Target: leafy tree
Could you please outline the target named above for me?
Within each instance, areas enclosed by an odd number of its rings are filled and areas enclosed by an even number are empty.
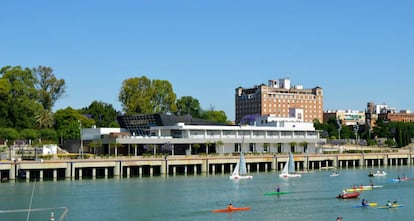
[[[224,111],[218,111],[214,110],[214,107],[210,107],[210,110],[204,111],[202,111],[201,118],[203,119],[212,121],[220,123],[227,123],[227,117]]]
[[[98,127],[119,127],[118,123],[116,120],[117,112],[113,107],[111,104],[108,104],[101,101],[93,101],[89,106],[81,109],[81,113],[87,115],[91,118],[95,120],[97,128]]]
[[[152,93],[151,80],[144,76],[142,77],[130,78],[124,81],[119,95],[119,99],[122,104],[125,113],[130,114],[134,114],[139,113],[148,114],[152,113],[151,103],[150,102],[152,97]]]
[[[38,68],[33,68],[32,70],[36,79],[35,85],[37,89],[39,94],[38,99],[41,104],[45,110],[51,111],[53,106],[58,99],[64,95],[66,89],[65,86],[65,81],[62,79],[57,79],[53,73],[53,69],[49,67],[41,66],[36,67]]]
[[[175,103],[176,99],[176,95],[173,91],[173,90],[172,86],[170,82],[165,80],[160,80],[154,79],[156,80],[152,80],[152,85],[151,85],[153,93],[152,96],[151,102],[153,110],[153,113],[172,113],[176,111],[176,105]]]
[[[176,108],[175,103],[176,96],[173,90],[171,85],[168,81],[162,80],[151,80],[144,76],[140,77],[130,78],[124,81],[120,91],[119,98],[120,102],[122,103],[123,109],[126,114],[137,114],[135,113],[143,114],[164,113],[175,112]]]
[[[190,96],[184,96],[182,97],[176,101],[177,110],[176,113],[178,115],[186,115],[188,114],[195,118],[199,118],[200,117],[201,109],[198,99],[194,98]]]
[[[20,134],[19,133],[16,129],[12,128],[0,128],[0,138],[8,140],[8,144],[11,144],[16,140],[20,138]]]
[[[33,129],[24,129],[20,131],[20,133],[21,137],[19,138],[23,138],[27,140],[34,140],[39,138],[40,136],[39,130]]]
[[[68,108],[60,110],[58,110],[55,114],[56,123],[55,124],[55,128],[59,137],[65,140],[72,139],[79,139],[80,137],[80,126],[82,126],[82,128],[87,128],[93,126],[91,125],[95,125],[95,121],[92,119],[88,118],[80,113],[76,110],[71,108],[72,107],[68,107]]]
[[[49,128],[44,128],[46,129],[41,129],[39,130],[40,134],[40,138],[42,139],[42,143],[57,143],[58,139],[58,138],[56,130]]]
[[[0,84],[0,106],[2,110],[0,113],[1,114],[0,127],[9,127],[18,129],[29,128],[35,128],[35,116],[42,108],[40,104],[36,101],[38,94],[35,87],[36,80],[29,68],[22,69],[19,65],[15,67],[7,66],[0,70],[1,77]]]

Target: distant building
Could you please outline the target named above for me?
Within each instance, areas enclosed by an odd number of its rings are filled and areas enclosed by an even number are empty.
[[[409,110],[402,110],[399,112],[395,109],[397,108],[388,107],[388,105],[384,104],[377,105],[376,106],[374,102],[368,102],[367,106],[366,117],[367,124],[370,125],[370,129],[371,129],[375,126],[375,122],[379,119],[381,119],[386,122],[392,121],[393,122],[414,122],[414,114]]]
[[[342,125],[348,125],[346,126],[355,125],[364,125],[365,123],[365,113],[364,111],[352,110],[327,110],[329,111],[324,111],[323,116],[323,123],[327,123],[330,118],[336,119],[341,121]]]
[[[310,89],[304,89],[302,85],[293,86],[292,88],[289,78],[284,78],[279,80],[269,80],[267,85],[263,84],[254,86],[253,88],[247,88],[239,87],[235,89],[235,118],[236,124],[240,123],[242,118],[249,115],[257,115],[262,116],[269,115],[273,115],[277,117],[289,117],[289,108],[294,108],[303,109],[303,118],[304,122],[313,122],[314,119],[318,119],[321,123],[323,119],[323,88],[317,87]]]

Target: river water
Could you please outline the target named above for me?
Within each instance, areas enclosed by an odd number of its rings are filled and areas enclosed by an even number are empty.
[[[393,178],[404,175],[414,178],[414,170],[408,166],[383,168],[389,174],[385,177],[368,177],[369,172],[378,168],[338,170],[339,176],[335,177],[328,176],[333,171],[316,171],[303,174],[301,178],[281,179],[276,172],[258,173],[253,173],[254,178],[250,180],[233,181],[228,179],[229,174],[222,175],[196,176],[158,177],[137,178],[59,181],[0,183],[0,220],[48,220],[50,213],[54,211],[56,221],[63,215],[65,220],[101,220],[182,220],[201,221],[282,220],[286,221],[301,220],[336,220],[336,216],[342,216],[344,220],[362,221],[371,220],[413,220],[412,209],[414,205],[414,180],[397,183],[389,181]],[[383,185],[383,188],[378,188],[371,191],[364,191],[358,199],[339,200],[335,198],[342,189],[355,185],[369,185],[370,178],[376,185]],[[351,208],[355,205],[359,205],[362,198],[382,205],[389,201],[398,200],[404,207],[389,209],[365,208]],[[229,202],[235,207],[251,207],[251,211],[244,211],[229,213],[213,213],[212,210],[225,208]],[[264,196],[265,192],[272,191],[278,183],[282,191],[286,191],[290,194],[276,196]],[[31,211],[16,212],[17,209],[27,209],[31,207]],[[65,209],[60,207],[67,207],[65,216]],[[40,207],[43,211],[37,211]]]

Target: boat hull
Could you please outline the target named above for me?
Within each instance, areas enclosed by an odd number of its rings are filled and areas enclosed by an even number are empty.
[[[217,212],[215,213],[224,212],[230,212],[241,211],[250,210],[250,207],[241,207],[237,208],[234,208],[230,209],[226,208],[226,209],[213,210],[212,212]]]
[[[266,196],[277,195],[281,195],[288,194],[288,192],[278,192],[274,191],[272,192],[267,192],[263,194]]]
[[[235,176],[230,176],[229,179],[233,180],[248,179],[253,179],[253,176],[245,175],[246,176],[237,175],[233,175]]]
[[[351,192],[353,193],[338,194],[340,195],[336,196],[336,198],[341,199],[347,199],[354,198],[358,198],[360,194],[359,192]]]

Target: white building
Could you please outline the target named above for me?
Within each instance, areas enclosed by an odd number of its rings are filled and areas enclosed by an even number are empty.
[[[319,140],[319,132],[315,130],[312,123],[301,121],[297,114],[301,112],[298,109],[297,112],[292,112],[292,118],[279,118],[272,116],[260,117],[256,119],[256,123],[252,125],[240,126],[198,125],[188,125],[184,123],[179,123],[169,126],[156,126],[150,127],[150,136],[134,136],[130,134],[126,135],[121,128],[118,135],[114,131],[97,128],[83,129],[83,136],[85,140],[89,140],[101,139],[103,144],[113,142],[117,143],[118,148],[128,148],[128,154],[137,155],[137,150],[146,146],[151,145],[162,146],[168,144],[171,148],[171,154],[194,154],[201,153],[194,148],[202,146],[202,152],[222,154],[237,152],[277,153],[286,152],[299,152],[316,153]]]

